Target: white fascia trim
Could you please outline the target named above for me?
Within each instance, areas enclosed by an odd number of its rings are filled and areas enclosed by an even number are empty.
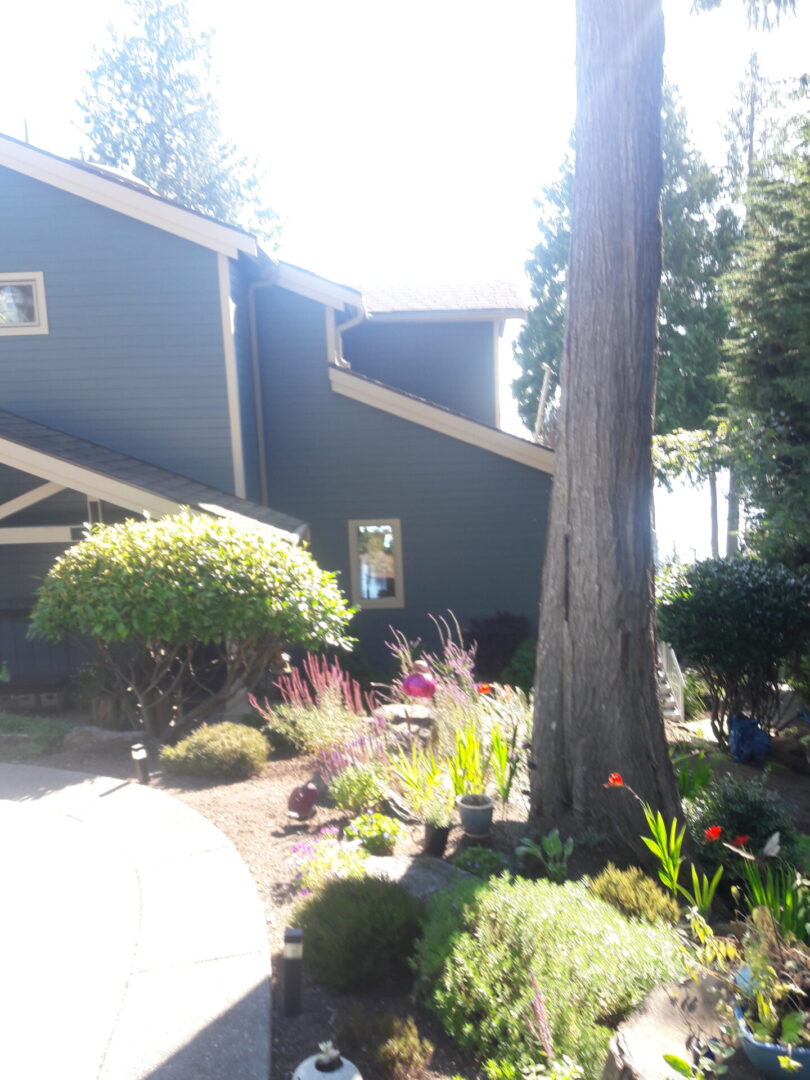
[[[148,513],[156,517],[177,513],[182,505],[167,498],[63,460],[0,437],[0,463],[82,493],[90,497],[116,505],[140,514]]]
[[[377,384],[372,383],[330,366],[329,377],[332,390],[344,396],[411,422],[546,473],[552,476],[554,471],[554,453],[548,449],[451,413]]]
[[[219,254],[217,258],[224,360],[234,483],[234,493],[241,498],[246,498],[246,486],[243,437],[240,408],[236,353],[231,307],[229,263],[227,255]]]
[[[300,268],[281,262],[279,264],[275,283],[282,288],[341,311],[346,307],[362,308],[362,296],[360,292],[327,280]]]
[[[10,142],[0,137],[0,164],[49,185],[128,216],[211,250],[236,258],[240,251],[253,256],[259,252],[256,240],[247,234],[163,201],[50,156],[31,147]]]
[[[65,489],[57,483],[49,482],[30,490],[0,505],[0,519],[5,519]]]
[[[43,543],[52,544],[74,544],[73,527],[69,526],[28,526],[26,527],[10,527],[0,528],[0,545],[19,545]]]
[[[507,309],[503,310],[478,310],[391,312],[379,312],[369,311],[368,316],[370,322],[403,323],[420,322],[492,322],[496,323],[509,318],[526,319],[527,315],[526,311],[522,309]]]

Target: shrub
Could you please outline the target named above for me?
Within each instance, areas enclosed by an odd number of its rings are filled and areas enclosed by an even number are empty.
[[[710,783],[712,774],[710,761],[706,757],[702,749],[697,755],[687,752],[671,754],[672,762],[679,795],[682,800],[693,798]]]
[[[339,831],[335,826],[322,828],[315,837],[304,839],[291,848],[292,887],[303,897],[316,891],[332,878],[357,878],[365,876],[367,852],[353,843],[343,843],[339,838]]]
[[[160,760],[168,771],[181,775],[243,779],[259,775],[262,771],[268,755],[268,744],[264,736],[254,729],[238,723],[224,722],[213,725],[204,725],[173,747],[163,746],[160,751]]]
[[[510,860],[503,854],[481,846],[473,845],[453,856],[451,863],[458,868],[468,873],[484,879],[509,871],[511,867]]]
[[[429,984],[428,1004],[439,1015],[448,1033],[464,1048],[521,1066],[537,1060],[537,1046],[528,1024],[534,993],[529,977],[534,974],[545,998],[552,1042],[558,1054],[567,1054],[582,1067],[587,1080],[599,1080],[611,1032],[605,1025],[632,1010],[655,984],[684,974],[684,959],[677,934],[671,929],[628,920],[580,883],[557,884],[497,878],[459,897],[449,891],[439,906],[432,909],[416,956],[423,991]],[[442,937],[431,923],[438,917]]]
[[[333,779],[329,785],[329,794],[338,808],[354,814],[358,814],[377,805],[385,794],[385,771],[378,762],[350,765]]]
[[[657,616],[661,637],[672,645],[684,665],[694,668],[706,684],[713,731],[722,746],[727,742],[728,718],[736,712],[750,713],[768,725],[778,709],[780,669],[805,651],[810,633],[810,582],[805,582],[782,566],[769,565],[749,557],[704,560],[670,574],[663,580]]]
[[[199,704],[202,693],[209,709],[229,698],[241,685],[250,684],[279,659],[284,646],[298,643],[309,649],[327,643],[342,643],[351,612],[337,587],[335,575],[321,570],[308,553],[268,531],[253,530],[225,519],[184,513],[170,518],[92,526],[83,541],[68,549],[54,564],[40,589],[31,620],[30,634],[55,641],[74,635],[89,637],[123,689],[130,689],[148,733],[157,734],[156,710],[172,697],[186,707]]]
[[[295,917],[303,932],[305,966],[312,976],[334,991],[360,990],[377,985],[389,978],[406,974],[420,926],[421,905],[402,885],[391,881],[372,877],[335,879],[328,881],[311,897],[298,907]]]
[[[387,856],[393,853],[397,840],[402,836],[404,831],[402,825],[394,818],[377,813],[362,814],[347,825],[344,831],[347,839],[359,841],[364,849],[373,855]]]
[[[749,837],[747,846],[752,853],[761,851],[768,839],[776,832],[780,832],[781,854],[789,863],[796,863],[800,858],[798,839],[787,807],[779,795],[765,790],[765,779],[739,779],[730,775],[725,775],[712,781],[692,799],[684,801],[685,811],[692,840],[700,848],[701,861],[711,870],[721,863],[726,867],[726,874],[738,879],[741,875],[740,858],[718,842],[707,842],[705,830],[715,825],[721,827],[723,840],[733,843],[738,836]]]
[[[529,637],[518,646],[510,660],[500,675],[500,681],[505,684],[513,686],[528,694],[533,691],[537,648],[537,640]]]
[[[386,1013],[380,1016],[371,1016],[364,1010],[357,1008],[350,1015],[339,1020],[336,1031],[337,1045],[353,1056],[368,1054],[373,1068],[373,1075],[384,1080],[410,1080],[422,1075],[432,1056],[435,1047],[429,1040],[421,1038],[413,1016],[400,1017],[392,1013]]]
[[[593,893],[622,912],[625,916],[643,919],[650,923],[664,922],[672,925],[678,921],[680,910],[675,900],[667,894],[649,877],[640,869],[635,866],[622,871],[609,862],[605,869],[590,882],[590,888]]]

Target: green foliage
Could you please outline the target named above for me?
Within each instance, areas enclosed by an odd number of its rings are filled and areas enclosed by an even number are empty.
[[[514,723],[505,736],[498,721],[492,725],[490,733],[491,745],[491,755],[490,760],[494,783],[503,807],[508,803],[511,792],[520,764],[520,757],[518,747],[522,724]]]
[[[392,762],[394,775],[397,779],[403,795],[414,814],[426,823],[442,827],[450,824],[454,800],[453,784],[443,765],[430,749],[423,749],[414,740],[409,757],[401,749]]]
[[[708,693],[706,685],[697,672],[687,668],[683,673],[684,681],[684,706],[687,720],[697,719],[706,709],[706,704]]]
[[[317,835],[300,841],[293,846],[290,861],[293,889],[303,897],[319,889],[328,881],[335,878],[360,878],[366,875],[367,851],[353,843],[344,843],[339,838],[339,829],[329,826],[320,830]]]
[[[336,1034],[338,1045],[351,1057],[369,1055],[374,1075],[382,1080],[415,1080],[428,1065],[434,1051],[434,1044],[420,1036],[413,1016],[400,1017],[392,1013],[386,1013],[380,1016],[371,1015],[365,1010],[357,1008],[347,1017],[341,1017],[338,1022]]]
[[[721,863],[731,878],[741,877],[740,864],[742,860],[721,843],[706,843],[705,829],[719,824],[724,839],[733,844],[737,835],[750,837],[745,847],[752,852],[760,852],[773,834],[779,832],[783,857],[791,864],[795,863],[798,851],[797,834],[792,825],[788,808],[778,795],[765,789],[765,779],[740,779],[727,775],[715,779],[694,798],[685,802],[685,811],[692,841],[700,851],[701,860],[711,872]]]
[[[335,576],[320,569],[308,553],[268,531],[261,532],[218,518],[186,513],[156,521],[131,520],[119,525],[93,525],[85,538],[56,561],[40,590],[31,621],[31,635],[57,641],[74,634],[89,637],[122,688],[132,691],[146,723],[158,704],[179,698],[181,704],[197,703],[203,687],[209,695],[208,707],[229,697],[243,682],[253,683],[280,655],[283,645],[299,644],[309,649],[325,643],[342,643],[351,612],[337,586]]]
[[[740,557],[732,559],[709,559],[673,571],[661,582],[657,624],[662,638],[669,642],[683,662],[696,670],[708,688],[712,727],[721,744],[726,743],[728,718],[736,712],[747,712],[768,724],[778,706],[781,665],[801,653],[810,633],[810,585],[783,567],[768,565],[752,558]]]
[[[532,693],[534,682],[537,646],[537,641],[533,637],[524,641],[517,647],[509,662],[500,675],[500,682],[518,688],[526,694]]]
[[[694,798],[711,781],[711,766],[702,750],[696,755],[687,752],[671,756],[680,799]]]
[[[758,908],[766,908],[786,939],[810,944],[810,894],[808,890],[809,882],[793,869],[783,866],[776,867],[767,864],[763,867],[756,863],[742,860],[742,869],[746,884],[745,897],[750,912]]]
[[[578,882],[559,886],[547,882],[494,878],[471,894],[449,892],[438,907],[431,907],[425,934],[416,954],[421,988],[451,1036],[467,1050],[521,1067],[537,1060],[537,1044],[528,1024],[534,994],[529,975],[534,974],[543,989],[553,1045],[559,1056],[567,1055],[581,1067],[587,1080],[599,1080],[611,1031],[603,1023],[629,1012],[656,983],[681,975],[685,965],[676,933],[666,928],[628,920]]]
[[[361,814],[347,825],[344,831],[347,841],[358,840],[364,849],[373,855],[383,856],[392,855],[397,841],[404,833],[402,825],[394,818],[378,813]]]
[[[254,729],[238,723],[223,722],[212,725],[204,725],[173,747],[165,746],[160,749],[160,760],[167,771],[180,775],[245,779],[261,774],[268,756],[268,743],[264,736]]]
[[[0,713],[0,734],[21,736],[20,740],[10,740],[2,749],[2,757],[17,760],[29,760],[60,749],[63,738],[70,726],[64,721],[53,717],[30,715],[17,715]]]
[[[603,900],[611,904],[628,917],[633,917],[645,920],[650,923],[662,923],[673,924],[679,920],[680,912],[677,902],[657,885],[650,877],[637,867],[620,870],[614,864],[609,862],[603,871],[589,883],[590,889]]]
[[[491,849],[473,845],[455,854],[450,861],[456,867],[466,872],[484,879],[510,871],[510,860],[502,854]]]
[[[679,891],[678,880],[682,863],[681,850],[686,828],[685,823],[678,830],[676,818],[672,819],[668,829],[660,811],[654,811],[645,803],[641,803],[651,836],[641,836],[642,840],[659,862],[658,877],[664,887],[676,898]]]
[[[795,151],[777,159],[778,175],[751,180],[747,195],[744,240],[739,261],[728,285],[734,313],[735,336],[729,343],[732,433],[737,466],[751,505],[758,511],[756,528],[748,540],[765,556],[796,568],[810,566],[810,323],[810,123],[803,121]]]
[[[515,855],[520,860],[530,859],[540,863],[546,876],[553,882],[561,883],[565,881],[567,874],[567,864],[574,847],[574,840],[570,837],[563,842],[560,837],[559,830],[555,828],[547,834],[541,837],[539,844],[527,837],[523,837],[515,849]]]
[[[127,33],[119,36],[112,28],[109,48],[96,54],[96,66],[88,72],[89,84],[78,103],[94,160],[129,171],[161,195],[201,213],[254,230],[265,240],[276,241],[279,221],[273,211],[263,207],[254,170],[221,135],[218,108],[211,90],[211,35],[191,31],[186,0],[127,0],[131,23]]]
[[[295,924],[303,929],[305,968],[315,979],[337,992],[366,989],[405,973],[420,928],[421,904],[399,883],[372,877],[331,879],[296,909]]]
[[[485,775],[489,765],[489,756],[485,755],[479,730],[475,720],[471,719],[460,729],[455,732],[455,750],[449,762],[450,773],[454,791],[457,796],[470,793],[483,794],[485,784]]]
[[[724,872],[724,866],[718,866],[711,878],[704,874],[699,874],[693,862],[690,866],[691,880],[691,890],[682,885],[678,886],[680,893],[686,898],[690,905],[696,909],[701,916],[708,918],[717,889]]]
[[[354,814],[358,814],[377,805],[383,797],[386,789],[385,770],[379,762],[368,762],[350,765],[333,779],[329,785],[329,794],[338,808]]]

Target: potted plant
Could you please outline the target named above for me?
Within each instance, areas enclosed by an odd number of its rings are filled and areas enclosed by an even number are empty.
[[[485,793],[485,784],[490,754],[484,754],[478,726],[474,720],[470,720],[464,727],[456,732],[456,747],[450,762],[450,769],[462,826],[466,835],[480,840],[490,834],[495,801]]]
[[[454,793],[450,778],[431,750],[421,748],[413,743],[410,756],[401,751],[394,765],[393,772],[399,782],[403,794],[415,816],[425,823],[425,840],[424,853],[440,857],[444,854],[450,830]]]

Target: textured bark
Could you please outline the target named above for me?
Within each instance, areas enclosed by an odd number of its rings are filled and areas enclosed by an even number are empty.
[[[609,773],[617,770],[636,791],[667,816],[679,813],[674,781],[667,754],[655,683],[651,456],[656,367],[657,300],[661,263],[660,189],[661,185],[660,121],[664,21],[659,0],[577,0],[577,128],[565,350],[561,376],[562,410],[541,610],[534,734],[533,815],[541,826],[563,822],[608,831],[640,851],[641,810],[627,793],[602,788]]]

